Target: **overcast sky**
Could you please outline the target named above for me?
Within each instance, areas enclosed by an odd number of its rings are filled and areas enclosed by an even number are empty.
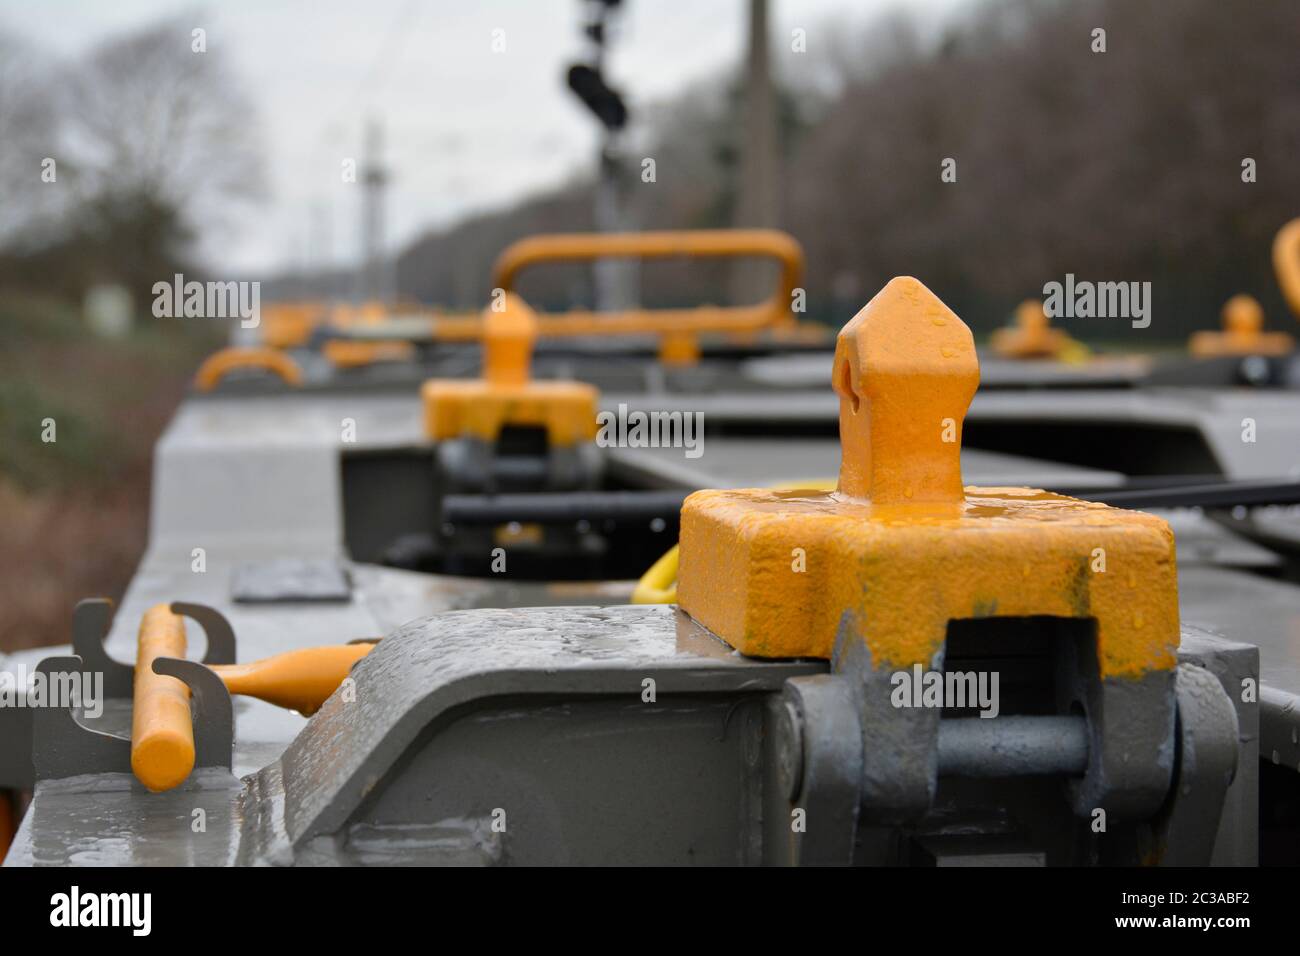
[[[388,204],[390,246],[398,247],[427,227],[446,224],[475,211],[503,206],[591,167],[597,126],[564,85],[564,71],[583,54],[580,0],[231,0],[199,6],[174,0],[0,0],[0,24],[56,55],[73,58],[100,40],[171,15],[186,14],[207,31],[208,49],[226,49],[259,105],[267,149],[268,202],[242,216],[233,232],[208,243],[208,258],[217,269],[258,271],[327,258],[337,265],[356,260],[359,189],[341,184],[341,159],[359,155],[363,118],[371,113],[383,118],[393,182]],[[606,71],[612,83],[625,89],[632,107],[663,98],[738,61],[745,33],[746,0],[626,0]],[[808,56],[815,57],[831,23],[861,22],[897,5],[898,0],[773,0],[773,44],[787,44],[795,27],[807,30]],[[942,18],[964,0],[910,0],[907,7]],[[505,51],[492,52],[493,30],[504,30]]]

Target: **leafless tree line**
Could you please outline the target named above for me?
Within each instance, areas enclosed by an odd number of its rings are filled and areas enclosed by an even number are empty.
[[[1245,5],[1199,0],[989,0],[933,38],[899,15],[860,30],[809,29],[807,54],[783,56],[783,224],[801,240],[808,255],[810,313],[838,325],[893,274],[912,274],[927,282],[980,330],[1002,323],[1017,302],[1070,272],[1081,278],[1153,282],[1154,318],[1149,337],[1174,337],[1217,323],[1219,306],[1233,292],[1250,291],[1264,302],[1271,326],[1290,325],[1271,272],[1268,247],[1277,228],[1300,212],[1300,18],[1292,0],[1257,0]],[[722,79],[659,108],[651,118],[657,182],[628,184],[645,226],[686,228],[731,225],[739,91]],[[483,301],[492,256],[509,241],[530,231],[591,228],[586,191],[577,184],[508,212],[476,219],[413,244],[400,261],[399,284],[417,297],[469,306]],[[646,301],[716,301],[725,286],[707,269],[676,267],[645,274]],[[584,287],[581,273],[559,270],[524,287],[534,298],[559,304]],[[1091,338],[1125,337],[1123,330],[1080,319],[1073,329]],[[955,159],[956,182],[942,182],[941,163]],[[1243,182],[1244,160],[1253,159],[1257,181]],[[1105,52],[1097,52],[1097,29],[1104,30]]]
[[[201,231],[222,226],[229,203],[255,199],[260,195],[261,163],[256,110],[219,51],[197,50],[189,19],[180,18],[107,40],[71,63],[0,32],[0,282],[32,286],[47,292],[74,294],[97,281],[117,281],[143,290],[172,269],[186,265]]]

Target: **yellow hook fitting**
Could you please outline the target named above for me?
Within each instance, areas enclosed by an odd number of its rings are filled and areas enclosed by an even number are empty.
[[[597,389],[584,383],[565,381],[533,381],[530,377],[531,356],[538,325],[536,315],[520,296],[507,292],[502,309],[486,308],[482,317],[484,358],[482,378],[475,380],[428,380],[422,388],[427,436],[436,441],[466,437],[494,443],[506,426],[536,427],[545,429],[550,446],[567,447],[596,438]]]
[[[1015,309],[1015,325],[993,331],[990,342],[994,352],[1001,356],[1009,358],[1062,358],[1068,351],[1075,350],[1080,346],[1063,329],[1052,328],[1041,299],[1026,299]]]
[[[501,311],[485,310],[483,322],[484,330],[483,346],[484,352],[483,376],[488,382],[505,387],[517,387],[526,385],[530,379],[531,358],[537,334],[537,318],[531,309],[516,294],[506,293],[504,299],[505,306]]]
[[[1224,305],[1221,312],[1223,332],[1205,331],[1194,333],[1189,342],[1189,350],[1196,357],[1206,357],[1256,355],[1281,355],[1290,352],[1295,345],[1291,335],[1279,332],[1263,333],[1264,315],[1261,304],[1251,295],[1239,294],[1231,297]]]
[[[1102,677],[1131,677],[1174,667],[1179,631],[1173,534],[1162,519],[1027,488],[961,488],[960,445],[963,419],[978,382],[978,364],[969,328],[928,289],[914,278],[895,278],[843,329],[838,340],[832,380],[840,399],[842,459],[838,490],[705,490],[691,495],[683,505],[678,593],[681,608],[743,654],[772,658],[830,658],[837,639],[865,641],[876,667],[928,666],[945,642],[949,621],[967,618],[1049,616],[1095,620],[1099,669]]]
[[[955,504],[963,499],[960,465],[960,428],[979,381],[979,365],[971,332],[953,312],[914,278],[895,278],[838,333],[833,369],[833,385],[840,398],[839,424],[842,452],[838,490],[844,495],[882,505],[930,502]],[[947,423],[943,430],[932,426],[939,422]]]

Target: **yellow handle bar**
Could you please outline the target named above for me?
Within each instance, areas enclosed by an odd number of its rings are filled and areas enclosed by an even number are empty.
[[[791,299],[803,276],[803,249],[793,237],[776,230],[693,230],[612,234],[558,234],[529,237],[514,243],[502,252],[493,268],[493,287],[512,292],[517,278],[523,270],[545,262],[589,261],[604,258],[763,257],[775,260],[781,266],[777,287],[766,301],[750,306],[705,306],[689,309],[635,309],[603,313],[578,310],[539,316],[539,334],[545,337],[602,334],[659,334],[679,332],[735,332],[750,331],[773,325],[790,316]]]
[[[297,386],[302,383],[303,377],[301,369],[295,361],[284,353],[270,348],[245,348],[233,347],[219,350],[205,360],[196,373],[194,383],[197,390],[205,392],[213,390],[226,375],[235,370],[250,369],[261,369],[275,374],[287,384]]]

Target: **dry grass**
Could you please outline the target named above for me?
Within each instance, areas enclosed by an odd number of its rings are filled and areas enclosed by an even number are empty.
[[[120,598],[137,565],[146,542],[152,447],[174,410],[199,359],[217,343],[212,329],[160,325],[155,319],[125,340],[105,343],[84,330],[73,312],[54,303],[0,298],[0,651],[68,641],[72,605],[87,595]],[[42,420],[55,419],[57,441],[41,441]]]

